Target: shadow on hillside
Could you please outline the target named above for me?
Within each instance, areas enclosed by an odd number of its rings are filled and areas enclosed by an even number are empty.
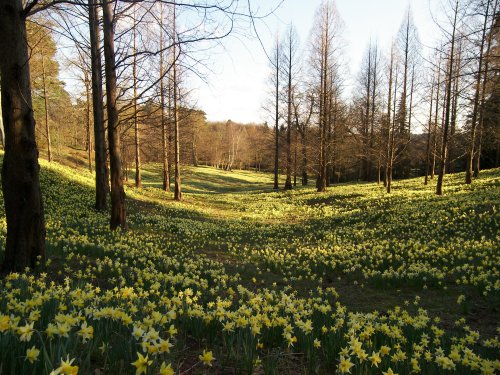
[[[338,204],[338,202],[347,199],[352,199],[364,196],[361,194],[336,194],[332,196],[316,196],[316,197],[305,200],[304,203],[311,206],[321,205],[325,204],[326,205]]]
[[[46,220],[49,224],[51,217],[56,221],[70,219],[70,225],[79,228],[89,225],[90,216],[97,214],[94,207],[95,201],[95,190],[93,186],[85,184],[85,180],[79,180],[79,175],[66,175],[50,167],[42,166],[40,173],[40,180]],[[170,205],[169,203],[173,203],[173,199],[164,199],[161,204],[156,201],[154,197],[149,197],[146,191],[139,200],[127,193],[126,200],[126,210],[133,214],[140,213],[149,214],[149,212],[163,214],[167,212],[176,218],[206,221],[211,219],[198,211],[182,207]],[[5,217],[5,211],[2,192],[0,188],[0,218]],[[101,215],[106,220],[104,225],[108,225],[107,221],[109,217],[110,201],[108,196],[108,204],[107,211]],[[134,216],[129,215],[129,228],[134,229]],[[3,162],[3,155],[0,155],[0,166]],[[74,173],[74,171],[68,171],[68,174]]]
[[[240,193],[249,193],[267,191],[272,191],[272,185],[255,181],[250,181],[243,176],[239,176],[235,173],[228,171],[216,170],[217,173],[210,173],[214,171],[211,167],[209,171],[205,172],[204,168],[200,168],[194,173],[189,170],[183,170],[181,174],[182,187],[182,191],[186,193],[211,194]],[[143,183],[145,186],[162,189],[161,175],[159,171],[146,171],[142,173],[143,179]],[[129,181],[133,181],[135,177],[135,172],[131,171]],[[173,178],[171,184],[171,190],[173,190]]]

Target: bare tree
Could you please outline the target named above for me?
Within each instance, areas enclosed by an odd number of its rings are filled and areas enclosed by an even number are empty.
[[[483,68],[484,55],[485,55],[484,47],[486,42],[488,49],[492,42],[486,40],[490,8],[493,2],[492,0],[486,0],[486,8],[484,12],[484,19],[481,33],[481,37],[479,46],[478,65],[476,76],[475,89],[471,122],[470,140],[466,171],[465,184],[472,184],[473,167],[473,163],[475,151],[476,137],[479,108],[482,99],[481,96],[484,96],[484,90],[481,92],[481,83],[483,75],[486,79],[487,70]],[[493,9],[495,12],[496,6],[496,1]],[[485,85],[485,82],[483,82],[483,89]],[[488,54],[489,50],[485,52]]]
[[[335,61],[340,50],[341,46],[339,40],[339,35],[342,28],[341,22],[334,4],[332,1],[324,1],[317,10],[315,18],[315,27],[313,30],[313,48],[311,58],[312,74],[315,81],[318,110],[317,118],[319,138],[317,188],[318,192],[322,192],[326,190],[328,177],[328,167],[332,152],[330,141],[331,141],[332,123],[335,111],[334,104],[336,103],[335,95],[339,95],[338,68],[338,61]]]
[[[397,146],[397,157],[401,159],[402,169],[402,177],[409,177],[409,163],[408,145],[411,135],[411,127],[415,69],[417,62],[419,43],[418,33],[414,23],[411,8],[408,7],[407,13],[399,30],[397,40],[398,51],[402,65],[402,76],[400,80],[402,88],[397,115],[397,121],[399,128],[399,142]]]
[[[395,115],[397,91],[397,66],[395,60],[394,43],[391,48],[391,53],[389,69],[388,92],[387,106],[386,125],[387,144],[386,171],[386,189],[387,193],[391,193],[392,183],[392,173],[394,160],[395,148]],[[392,119],[391,118],[391,113],[393,114]],[[393,80],[395,81],[393,85]]]
[[[292,183],[291,179],[292,171],[291,136],[293,125],[293,105],[292,101],[295,82],[294,82],[296,73],[294,72],[297,68],[297,56],[298,42],[297,34],[292,23],[288,29],[286,36],[282,44],[284,51],[283,57],[284,61],[284,71],[286,86],[285,93],[286,91],[287,117],[286,142],[286,179],[284,189],[288,190],[292,189]]]
[[[125,206],[125,196],[123,184],[123,180],[122,163],[120,155],[121,150],[118,123],[117,92],[117,85],[115,55],[114,44],[114,22],[113,5],[115,0],[103,1],[103,23],[104,45],[105,68],[108,129],[108,137],[110,164],[111,188],[111,213],[110,228],[115,230],[118,226],[123,229],[127,229]]]
[[[177,48],[178,38],[177,40],[176,15],[176,5],[174,0],[173,9],[173,20],[172,24],[173,30],[173,74],[172,78],[173,94],[174,136],[174,168],[175,178],[174,199],[178,201],[182,200],[181,184],[180,165],[179,132],[178,94],[178,77],[177,73],[178,69],[177,58],[178,60]]]
[[[430,103],[429,107],[428,126],[427,130],[426,151],[426,168],[425,172],[424,185],[428,185],[428,180],[430,165],[430,152],[432,132],[432,126],[433,122],[432,121],[433,117],[434,91],[435,84],[434,79],[431,83]]]
[[[164,49],[163,45],[164,41],[163,22],[164,17],[163,12],[163,6],[160,2],[159,28],[160,30],[159,40],[160,46],[160,50],[159,54],[160,58],[159,62],[160,96],[161,125],[162,143],[162,159],[163,191],[170,191],[170,165],[168,155],[170,142],[168,142],[169,135],[170,133],[167,128],[167,124],[165,116],[165,99],[164,76]],[[170,90],[170,84],[169,86],[169,92]],[[169,102],[170,100],[170,94],[169,96]],[[167,107],[170,109],[170,105]]]
[[[313,113],[314,107],[314,94],[307,92],[299,92],[299,90],[294,90],[293,101],[293,109],[296,129],[299,134],[301,139],[302,161],[301,183],[305,187],[308,183],[308,170],[307,137],[309,131],[309,127]]]
[[[272,77],[273,82],[274,86],[274,128],[275,132],[274,137],[274,184],[273,189],[279,189],[278,179],[279,175],[279,122],[280,116],[279,112],[280,94],[280,79],[281,49],[281,43],[280,45],[278,34],[277,34],[271,62],[274,73]]]
[[[450,114],[452,93],[451,93],[454,70],[454,62],[456,38],[457,24],[459,9],[459,0],[455,0],[455,4],[452,10],[453,14],[452,29],[450,40],[449,39],[450,45],[448,60],[447,72],[445,82],[446,82],[445,99],[446,100],[444,109],[445,113],[445,118],[443,126],[443,134],[441,148],[441,156],[439,164],[439,171],[436,189],[436,195],[442,195],[443,178],[444,178],[448,147],[448,137],[450,122]]]
[[[90,40],[91,63],[92,81],[92,103],[93,111],[94,133],[95,168],[96,178],[96,209],[100,211],[104,211],[106,207],[106,202],[109,191],[109,184],[105,138],[104,114],[102,81],[102,68],[100,48],[99,14],[97,0],[89,0],[88,4],[89,16]]]
[[[139,125],[138,116],[137,77],[137,49],[136,45],[137,33],[137,25],[135,8],[134,7],[133,16],[133,26],[132,30],[133,34],[133,61],[132,65],[133,71],[132,75],[133,81],[133,111],[134,133],[134,140],[135,162],[135,187],[140,188],[142,184],[141,173],[140,143]]]
[[[380,65],[380,57],[377,44],[370,42],[367,49],[360,74],[360,92],[363,96],[357,100],[362,107],[360,111],[361,116],[359,130],[359,134],[361,138],[362,148],[360,157],[361,159],[361,167],[360,176],[366,181],[372,180],[373,164],[373,159],[376,153],[374,148],[375,142],[375,128],[378,111],[379,93],[378,93],[380,77],[379,67]]]

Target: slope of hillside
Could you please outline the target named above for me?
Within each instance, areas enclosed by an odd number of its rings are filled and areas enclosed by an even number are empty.
[[[49,373],[55,369],[67,374],[79,367],[79,373],[176,373],[340,373],[439,373],[451,370],[461,374],[498,372],[498,331],[499,287],[500,170],[485,171],[472,186],[464,186],[462,173],[446,177],[445,197],[435,197],[432,186],[424,187],[420,179],[394,183],[394,193],[389,196],[376,184],[341,184],[320,195],[311,187],[273,192],[270,175],[243,171],[226,172],[204,167],[183,170],[184,202],[173,202],[171,195],[161,191],[159,167],[151,164],[144,168],[144,189],[126,188],[129,232],[109,232],[107,215],[93,211],[93,177],[89,172],[42,161],[41,179],[46,211],[48,262],[34,272],[7,275],[0,283],[0,373]],[[2,207],[0,243],[4,244],[6,227]]]

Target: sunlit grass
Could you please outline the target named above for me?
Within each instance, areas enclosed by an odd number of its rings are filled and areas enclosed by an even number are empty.
[[[500,170],[485,171],[471,187],[463,185],[463,174],[447,176],[444,197],[435,197],[433,183],[424,187],[421,179],[394,182],[394,194],[386,195],[381,185],[361,183],[335,185],[325,194],[316,193],[314,187],[300,187],[290,192],[272,191],[272,175],[247,171],[222,171],[207,167],[184,167],[182,171],[184,202],[174,202],[172,195],[161,190],[161,165],[146,165],[143,172],[143,189],[133,188],[133,174],[126,188],[129,232],[109,232],[107,214],[94,211],[93,177],[89,172],[42,161],[41,177],[47,224],[48,264],[33,272],[10,275],[0,282],[0,373],[49,373],[74,359],[71,366],[79,366],[80,373],[135,373],[140,363],[147,363],[148,374],[156,374],[170,365],[177,374],[192,368],[195,373],[333,373],[340,364],[353,363],[352,374],[382,373],[390,368],[397,373],[492,373],[499,368],[497,329],[499,277],[499,234]],[[5,243],[5,219],[0,221],[0,243]],[[26,352],[33,347],[41,353],[30,363],[36,351]]]

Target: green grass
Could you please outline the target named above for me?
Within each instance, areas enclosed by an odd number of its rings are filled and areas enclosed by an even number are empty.
[[[172,195],[161,190],[160,165],[145,165],[143,172],[143,189],[134,188],[131,174],[126,190],[129,232],[108,231],[108,214],[93,211],[93,176],[87,171],[41,161],[41,179],[46,211],[48,264],[31,273],[7,276],[0,284],[0,373],[48,373],[69,355],[86,375],[98,369],[107,373],[134,373],[137,353],[149,352],[149,374],[158,374],[162,363],[170,363],[177,373],[333,373],[342,359],[352,361],[355,374],[381,373],[391,367],[396,373],[410,373],[415,358],[424,373],[442,373],[447,365],[462,374],[498,366],[498,330],[499,296],[500,170],[484,171],[471,187],[463,185],[464,174],[446,176],[444,197],[434,196],[434,183],[424,187],[421,179],[395,181],[392,195],[387,195],[379,184],[358,183],[334,185],[325,194],[318,194],[313,187],[298,187],[292,191],[273,191],[271,174],[243,171],[224,171],[206,167],[184,167],[182,171],[184,202],[173,202]],[[377,369],[354,348],[357,339],[367,354],[378,353],[382,345],[390,346],[392,355],[401,349],[406,359],[385,356]],[[45,331],[49,323],[70,326],[68,337],[59,333],[51,340]],[[204,350],[212,351],[216,359],[212,367],[204,366],[197,357]],[[34,345],[43,352],[33,365],[25,360],[26,350]],[[23,341],[18,327],[34,322],[34,333],[28,342]],[[85,341],[79,332],[84,321],[94,328],[93,338]],[[159,352],[161,340],[168,340],[174,346],[168,351]],[[0,243],[5,241],[5,219],[2,211]],[[134,338],[134,327],[146,332]],[[7,315],[9,323],[2,331],[2,321]],[[453,350],[459,350],[460,360],[452,356]],[[169,334],[172,325],[178,332]]]

